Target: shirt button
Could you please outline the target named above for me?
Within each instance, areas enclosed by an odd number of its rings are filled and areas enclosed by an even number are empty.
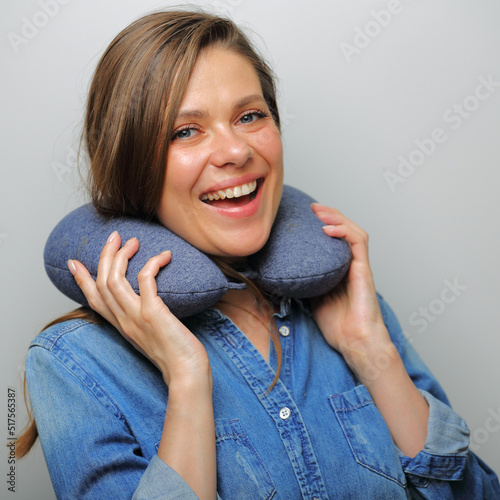
[[[288,337],[290,334],[290,329],[286,326],[281,326],[279,329],[280,334],[284,337]]]
[[[287,407],[283,407],[280,411],[279,414],[280,418],[284,420],[288,419],[289,418],[291,414],[291,410]]]

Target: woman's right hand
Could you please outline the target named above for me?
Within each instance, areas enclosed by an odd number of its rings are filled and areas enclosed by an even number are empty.
[[[129,239],[122,248],[120,235],[115,231],[110,236],[101,253],[96,282],[91,276],[83,264],[75,260],[68,261],[68,266],[85,296],[91,308],[102,316],[120,331],[123,336],[145,355],[161,370],[165,381],[168,387],[173,379],[182,380],[206,376],[210,372],[208,356],[204,347],[199,341],[170,311],[158,295],[155,278],[160,268],[169,263],[171,258],[170,252],[166,251],[150,259],[141,270],[138,277],[140,296],[135,293],[125,276],[129,259],[138,251],[139,243],[136,238]]]
[[[126,339],[151,360],[160,370],[169,389],[169,393],[164,425],[158,449],[158,456],[181,476],[200,498],[216,498],[216,452],[212,394],[212,377],[207,352],[199,341],[170,311],[157,294],[155,278],[160,269],[170,261],[170,252],[164,252],[150,259],[140,271],[138,277],[140,296],[135,293],[125,276],[129,259],[138,251],[139,243],[136,238],[129,239],[121,249],[121,237],[115,232],[110,235],[101,253],[96,282],[91,276],[83,264],[77,261],[68,261],[68,266],[89,303],[90,307],[116,327]]]

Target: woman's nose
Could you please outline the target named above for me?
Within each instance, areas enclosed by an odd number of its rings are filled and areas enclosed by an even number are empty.
[[[241,135],[230,129],[216,132],[212,143],[213,147],[211,158],[211,163],[216,167],[233,166],[239,168],[245,165],[253,156],[253,150],[248,141],[246,135]]]

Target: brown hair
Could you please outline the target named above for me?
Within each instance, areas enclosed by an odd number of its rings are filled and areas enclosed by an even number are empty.
[[[118,34],[103,54],[96,68],[90,88],[81,145],[86,149],[90,162],[88,186],[94,206],[99,213],[109,216],[130,215],[150,220],[155,218],[163,190],[167,154],[176,116],[196,60],[203,49],[218,44],[245,57],[255,69],[259,78],[264,98],[278,129],[280,124],[273,73],[265,61],[256,51],[245,34],[230,20],[199,11],[169,11],[150,14],[135,21]],[[29,421],[26,429],[18,439],[16,453],[19,458],[27,454],[35,442],[38,434],[32,411],[28,409]],[[213,259],[225,274],[243,280],[256,295],[260,303],[270,309],[264,296],[252,282],[232,269],[223,259]],[[99,323],[99,316],[89,309],[80,308],[51,322],[46,327],[69,319],[80,318]],[[280,361],[275,379],[269,390],[275,385],[279,376],[281,361],[279,336],[275,326],[271,328],[271,337]]]
[[[279,118],[273,74],[261,56],[257,54],[246,37],[232,21],[201,12],[170,11],[152,14],[138,20],[122,31],[112,42],[99,61],[90,90],[84,130],[85,143],[90,159],[90,189],[94,206],[103,215],[129,215],[150,219],[155,217],[163,189],[167,153],[178,109],[197,57],[204,48],[218,44],[243,56],[252,64],[258,75],[266,102],[275,121],[279,127]]]

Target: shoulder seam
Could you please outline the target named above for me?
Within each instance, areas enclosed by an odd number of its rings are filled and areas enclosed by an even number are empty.
[[[87,321],[82,319],[74,319],[53,325],[39,333],[32,341],[29,346],[29,348],[36,346],[44,348],[51,351],[60,337],[85,325],[92,324]],[[59,326],[63,328],[55,328]]]

